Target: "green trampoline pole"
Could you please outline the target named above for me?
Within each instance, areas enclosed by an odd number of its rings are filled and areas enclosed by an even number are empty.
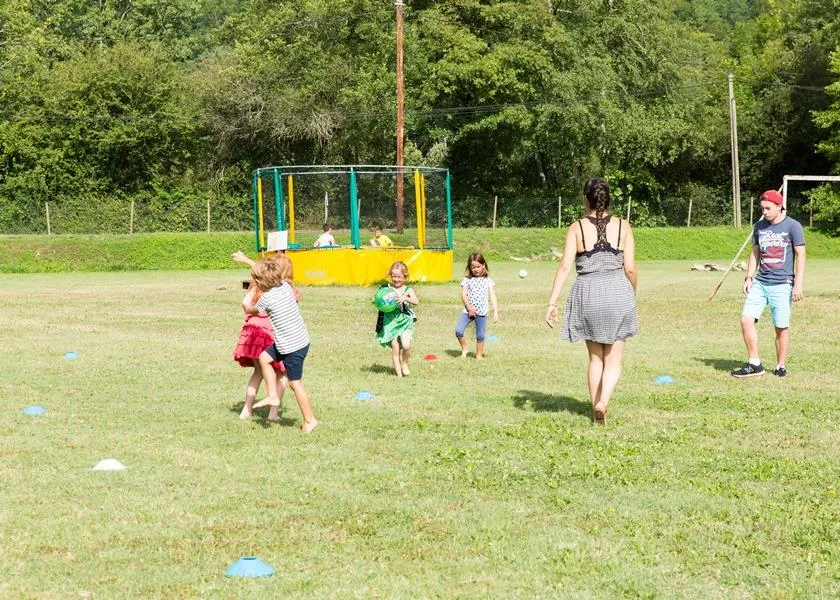
[[[451,189],[450,171],[447,168],[445,180],[445,190],[447,214],[447,244],[450,251],[453,247],[453,237],[452,214]]]
[[[351,168],[349,172],[349,194],[351,221],[351,242],[357,250],[360,248],[359,214],[357,195],[357,184],[355,171]]]
[[[258,200],[258,175],[259,171],[258,169],[253,172],[252,181],[253,216],[254,223],[255,241],[256,251],[260,252],[259,233]]]
[[[275,206],[276,226],[278,231],[283,231],[285,228],[284,199],[282,185],[281,186],[282,175],[278,169],[273,169],[273,178],[275,193]]]

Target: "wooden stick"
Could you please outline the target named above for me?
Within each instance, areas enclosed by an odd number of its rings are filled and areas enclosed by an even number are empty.
[[[732,269],[749,241],[752,237],[753,232],[751,228],[750,232],[738,251],[721,279],[714,289],[710,296],[709,295],[708,301],[711,301],[719,290],[729,273]]]

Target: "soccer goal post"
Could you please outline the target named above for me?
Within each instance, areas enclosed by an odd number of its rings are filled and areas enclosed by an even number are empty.
[[[782,192],[784,207],[787,208],[788,200],[788,181],[801,181],[835,183],[840,181],[840,176],[814,175],[785,175],[783,179]],[[809,201],[809,227],[813,226],[812,215],[813,211]]]

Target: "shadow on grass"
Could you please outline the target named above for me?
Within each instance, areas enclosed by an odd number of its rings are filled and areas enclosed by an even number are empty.
[[[258,409],[252,413],[251,421],[255,416],[259,419],[258,423],[262,428],[267,429],[273,426],[293,427],[297,423],[296,419],[286,417],[282,416],[282,412],[279,420],[275,421],[269,421],[267,416],[270,409],[267,408],[263,409]],[[244,405],[244,402],[238,402],[230,407],[230,412],[239,415]]]
[[[584,402],[571,397],[545,394],[541,392],[529,390],[520,390],[517,395],[512,399],[515,407],[525,410],[529,408],[535,412],[558,412],[563,411],[589,417],[592,411],[591,405],[588,400]]]
[[[743,363],[736,360],[730,359],[700,358],[695,356],[695,360],[713,368],[718,371],[723,371],[728,372],[741,367]]]
[[[448,349],[444,352],[449,356],[455,358],[459,357],[461,356],[461,352],[460,350],[452,349]]]
[[[362,366],[360,370],[372,373],[377,373],[394,374],[394,367],[391,365],[384,365],[380,363],[374,363],[363,367]]]

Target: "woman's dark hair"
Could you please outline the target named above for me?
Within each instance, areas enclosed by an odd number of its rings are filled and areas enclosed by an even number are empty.
[[[471,269],[472,262],[478,262],[484,267],[484,271],[481,277],[489,277],[489,270],[485,259],[482,253],[472,253],[468,258],[465,272],[467,277],[473,277]]]
[[[611,207],[612,200],[609,186],[603,178],[597,177],[588,180],[584,187],[584,193],[586,200],[588,209],[596,211],[596,218],[595,223],[597,234],[597,240],[594,247],[603,247],[608,245],[606,233],[606,222],[604,217]]]

